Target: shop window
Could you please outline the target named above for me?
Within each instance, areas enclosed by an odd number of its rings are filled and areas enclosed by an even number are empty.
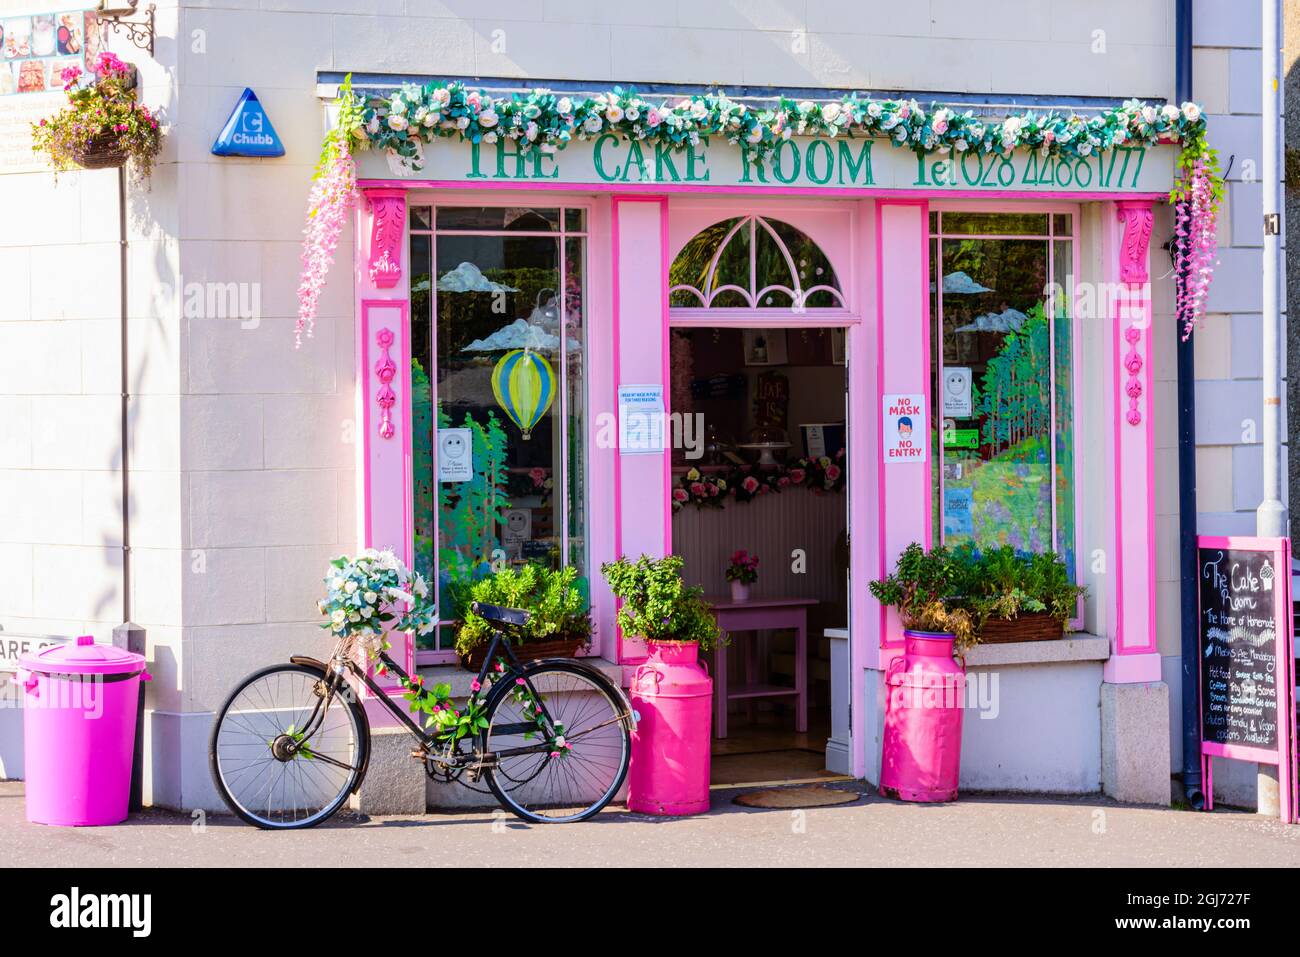
[[[505,564],[575,565],[585,584],[587,572],[585,491],[585,210],[552,208],[412,206],[410,231],[413,429],[413,537],[416,568],[437,580],[442,627],[421,645],[423,661],[436,660],[450,648],[466,585]]]
[[[936,532],[945,544],[972,542],[978,547],[1008,544],[1027,552],[1057,551],[1074,573],[1075,545],[1073,323],[1068,292],[1074,284],[1073,214],[937,212],[931,215],[930,262],[934,392],[934,503]]]
[[[689,240],[677,256],[670,269],[670,306],[688,308],[782,309],[798,311],[811,308],[842,308],[846,305],[836,273],[829,260],[813,240],[797,228],[780,220],[753,215],[722,220],[704,229]]]

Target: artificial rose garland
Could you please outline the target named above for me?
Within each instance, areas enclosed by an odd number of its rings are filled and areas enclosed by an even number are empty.
[[[873,100],[854,93],[826,103],[781,98],[772,106],[757,108],[731,99],[724,93],[698,94],[653,104],[629,87],[580,98],[540,89],[503,96],[468,89],[462,82],[407,85],[384,97],[353,94],[350,74],[338,90],[339,123],[326,137],[309,207],[296,338],[311,334],[317,304],[347,212],[356,203],[354,149],[379,148],[386,152],[391,166],[406,175],[422,168],[425,145],[446,137],[477,144],[509,139],[521,152],[553,153],[571,142],[611,134],[680,151],[714,135],[763,159],[792,136],[874,136],[921,154],[975,152],[1002,156],[1024,147],[1045,156],[1085,157],[1121,146],[1153,146],[1162,142],[1182,144],[1181,178],[1171,191],[1170,200],[1187,206],[1179,212],[1177,252],[1187,267],[1178,292],[1178,314],[1187,335],[1203,312],[1213,264],[1215,219],[1222,188],[1212,150],[1207,149],[1205,115],[1197,103],[1153,105],[1135,99],[1090,116],[1047,111],[1012,114],[998,121],[932,104],[928,111],[915,100]]]
[[[763,157],[792,136],[886,136],[893,145],[924,153],[977,152],[1001,155],[1022,147],[1041,150],[1044,155],[1084,157],[1119,146],[1189,141],[1205,130],[1204,113],[1196,103],[1156,106],[1133,99],[1089,117],[1052,111],[1016,113],[997,121],[933,104],[928,110],[915,100],[873,100],[854,93],[826,103],[780,98],[775,105],[760,108],[730,99],[725,93],[695,94],[670,102],[651,103],[629,88],[578,98],[541,89],[503,96],[468,89],[462,82],[405,85],[389,95],[366,97],[362,108],[364,136],[370,145],[393,154],[418,169],[424,145],[449,136],[473,143],[494,143],[503,138],[516,142],[523,153],[533,149],[550,153],[562,149],[574,139],[587,140],[610,133],[679,150],[696,145],[704,138],[717,136]]]
[[[842,491],[847,479],[843,448],[832,458],[827,456],[802,458],[790,464],[767,468],[745,465],[734,466],[723,471],[704,473],[694,467],[684,473],[672,491],[672,505],[674,513],[689,504],[701,508],[722,508],[728,500],[744,503],[756,498],[794,488],[807,488],[815,494]]]

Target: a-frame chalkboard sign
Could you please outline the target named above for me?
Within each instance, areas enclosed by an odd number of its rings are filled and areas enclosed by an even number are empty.
[[[1296,821],[1296,736],[1289,543],[1288,539],[1198,536],[1199,653],[1201,758],[1207,810],[1213,809],[1212,756],[1278,766],[1282,820]]]

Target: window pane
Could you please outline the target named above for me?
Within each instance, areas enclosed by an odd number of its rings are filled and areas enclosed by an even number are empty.
[[[439,231],[473,231],[494,230],[543,232],[558,231],[560,222],[560,209],[509,207],[469,207],[439,206],[437,210],[437,227]]]
[[[670,293],[670,305],[677,307],[748,308],[843,308],[839,281],[828,258],[811,238],[794,226],[778,220],[752,216],[744,219],[734,218],[715,223],[698,232],[683,248],[670,267],[670,286],[681,287]],[[796,290],[802,291],[802,303],[795,296]]]
[[[432,211],[430,207],[426,206],[412,206],[410,209],[410,221],[411,229],[417,229],[428,230],[432,228]]]
[[[733,218],[715,223],[707,227],[687,242],[670,267],[670,286],[687,285],[707,295],[706,285],[713,256],[719,245],[739,220]],[[705,305],[697,295],[687,291],[679,290],[670,294],[670,306],[699,307]]]
[[[1052,412],[1050,326],[1041,297],[1047,281],[1048,243],[1036,240],[965,239],[943,241],[941,249],[943,275],[942,322],[943,376],[935,386],[945,413],[942,515],[944,540],[953,545],[970,539],[981,545],[1009,544],[1026,551],[1046,551],[1052,548],[1051,416]],[[969,279],[958,293],[949,278],[959,272]]]
[[[565,241],[565,293],[564,302],[566,341],[566,368],[567,430],[568,452],[565,477],[568,513],[568,564],[578,567],[580,579],[585,581],[587,562],[585,534],[586,523],[586,483],[587,473],[585,343],[585,239],[570,238]]]
[[[784,245],[796,272],[801,289],[810,290],[820,286],[826,286],[838,291],[840,287],[833,267],[819,246],[807,235],[792,225],[778,220],[766,220]],[[770,245],[775,247],[765,229],[759,229],[757,282],[759,290],[770,284],[791,285],[790,263],[774,247],[773,254],[764,255],[764,239],[768,239]],[[840,302],[826,289],[810,295],[804,304],[810,307],[839,306]]]
[[[947,211],[942,214],[942,230],[945,235],[958,234],[1025,235],[1046,236],[1048,231],[1047,214],[977,213]]]
[[[464,433],[440,433],[435,464],[438,472],[446,474],[455,460],[468,456],[469,480],[439,482],[439,585],[443,619],[459,615],[457,585],[488,573],[498,548],[512,564],[535,560],[556,567],[560,559],[562,503],[558,494],[562,436],[558,421],[559,350],[560,251],[558,238],[494,236],[439,236],[436,244],[437,402],[439,429],[469,429],[468,443]]]
[[[412,430],[413,546],[414,568],[431,581],[435,577],[435,547],[436,491],[433,472],[433,405],[429,371],[432,366],[432,298],[431,291],[432,249],[430,236],[412,234],[410,238],[410,261],[411,292],[410,313],[412,354]],[[417,648],[435,648],[433,634],[417,637]]]
[[[1054,214],[1053,219],[1053,229],[1055,236],[1059,237],[1072,235],[1072,230],[1073,216],[1069,214]]]
[[[564,230],[571,232],[585,232],[587,227],[586,218],[586,210],[582,208],[567,208],[564,212]]]
[[[1072,241],[1058,241],[1053,244],[1053,281],[1065,294],[1055,297],[1054,346],[1055,451],[1056,459],[1055,493],[1056,497],[1056,551],[1063,557],[1072,577],[1076,569],[1073,435],[1074,431],[1073,396],[1074,391],[1072,350],[1073,338],[1072,305],[1074,288]]]

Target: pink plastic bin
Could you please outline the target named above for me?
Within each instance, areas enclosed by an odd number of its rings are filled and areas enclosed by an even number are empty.
[[[53,646],[20,659],[16,679],[24,694],[25,789],[27,818],[30,822],[55,825],[111,825],[127,819],[140,679],[148,680],[143,656],[110,646],[95,644],[92,636],[81,636],[74,644]]]

